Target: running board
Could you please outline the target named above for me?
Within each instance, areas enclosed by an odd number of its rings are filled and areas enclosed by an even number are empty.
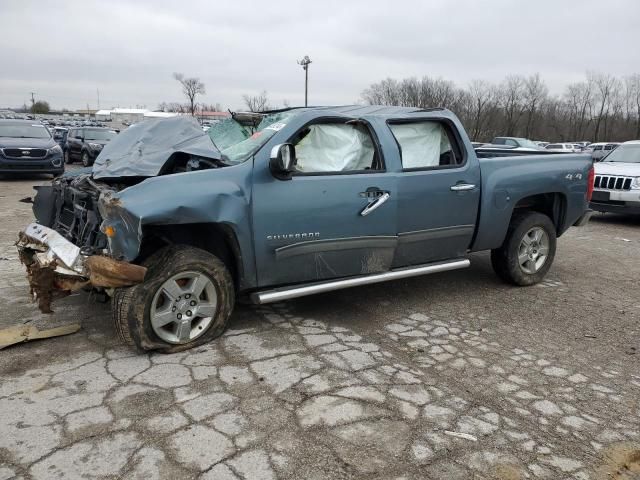
[[[258,292],[251,294],[252,303],[261,304],[271,303],[324,292],[399,279],[430,274],[469,267],[470,263],[469,259],[461,259],[459,260],[428,264],[404,269],[394,270],[388,272],[357,277],[352,277],[345,279],[280,288]]]

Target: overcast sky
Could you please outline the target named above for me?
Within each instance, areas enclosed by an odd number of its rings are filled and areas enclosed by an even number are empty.
[[[145,106],[154,110],[161,101],[184,101],[172,71],[198,77],[206,84],[206,94],[200,100],[234,108],[242,105],[242,95],[267,91],[272,105],[281,105],[285,99],[294,106],[304,102],[304,74],[295,60],[310,55],[310,104],[355,103],[366,86],[387,77],[440,76],[462,85],[476,78],[498,81],[508,73],[529,74],[539,72],[553,92],[561,92],[565,84],[581,79],[588,68],[621,76],[640,71],[640,0],[483,0],[343,1],[158,0],[60,1],[0,0],[0,107],[28,104],[31,92],[55,108],[97,108],[97,90],[100,91],[100,108]]]

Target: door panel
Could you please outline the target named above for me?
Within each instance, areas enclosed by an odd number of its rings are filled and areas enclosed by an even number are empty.
[[[403,166],[409,165],[412,169],[403,171],[398,178],[398,245],[393,267],[415,265],[464,256],[471,243],[477,221],[480,193],[480,171],[478,161],[472,153],[466,157],[459,141],[450,125],[435,121],[394,123],[390,127],[400,146]]]
[[[394,267],[418,264],[464,256],[471,242],[476,224],[480,193],[479,182],[479,168],[454,169],[411,172],[404,172],[399,180],[399,195],[398,212],[399,240]],[[472,190],[452,191],[451,187],[462,182],[476,187]]]
[[[265,167],[254,183],[253,220],[258,282],[260,286],[316,281],[326,279],[388,271],[393,260],[397,241],[396,228],[397,189],[395,175],[387,173],[367,173],[315,175],[294,175],[291,180],[276,180]],[[361,212],[385,194],[389,197],[370,213],[363,216]]]

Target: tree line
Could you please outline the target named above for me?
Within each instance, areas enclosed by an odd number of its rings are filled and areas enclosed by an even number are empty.
[[[424,108],[443,107],[450,109],[460,118],[472,140],[486,142],[497,136],[516,136],[553,142],[574,141],[622,141],[640,138],[640,73],[621,78],[597,72],[588,72],[584,80],[569,84],[561,95],[551,95],[546,84],[539,74],[529,76],[509,75],[501,83],[493,83],[483,80],[473,80],[465,87],[460,87],[450,80],[426,76],[421,79],[409,78],[398,80],[389,78],[373,84],[361,93],[363,102],[373,105],[392,105]]]

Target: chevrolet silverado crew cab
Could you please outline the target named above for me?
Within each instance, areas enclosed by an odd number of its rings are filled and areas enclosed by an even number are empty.
[[[612,151],[602,161],[595,164],[595,180],[593,196],[591,203],[591,208],[596,211],[629,214],[640,214],[640,140],[624,142]]]
[[[530,155],[479,159],[458,119],[448,110],[368,106],[293,108],[264,114],[238,113],[203,132],[196,120],[184,116],[135,124],[106,144],[92,168],[68,173],[48,186],[38,187],[34,203],[35,222],[24,229],[17,244],[40,308],[46,312],[56,298],[82,288],[102,289],[112,296],[113,319],[122,341],[143,350],[175,351],[199,345],[220,335],[227,325],[236,299],[241,296],[259,304],[280,301],[315,293],[467,267],[469,252],[490,250],[494,270],[505,281],[518,285],[531,285],[541,281],[553,263],[557,238],[570,227],[588,221],[593,174],[591,158],[580,154]]]

